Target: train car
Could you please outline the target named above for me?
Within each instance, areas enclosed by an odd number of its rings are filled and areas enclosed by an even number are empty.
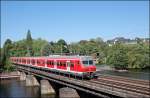
[[[52,56],[44,57],[12,57],[9,59],[13,62],[11,63],[22,65],[27,65],[37,67],[46,68],[50,70],[59,72],[64,73],[68,73],[74,75],[80,76],[85,78],[86,77],[91,78],[95,75],[96,69],[96,67],[91,56],[68,56],[54,55],[50,55]]]

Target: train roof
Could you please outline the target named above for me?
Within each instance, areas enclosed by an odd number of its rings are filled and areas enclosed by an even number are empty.
[[[22,58],[36,58],[41,59],[39,58],[44,58],[49,59],[47,58],[52,59],[77,59],[88,60],[86,59],[91,60],[92,60],[92,57],[90,56],[84,56],[76,55],[72,56],[62,55],[48,55],[50,56],[46,56],[36,57],[19,57]]]

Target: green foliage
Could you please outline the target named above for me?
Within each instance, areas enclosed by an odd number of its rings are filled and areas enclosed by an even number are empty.
[[[6,60],[6,65],[4,66],[4,70],[7,71],[14,71],[15,69],[14,65],[13,67],[9,59],[8,57]]]
[[[53,53],[55,52],[52,50],[52,46],[51,45],[47,43],[48,44],[46,44],[43,46],[41,52],[42,50],[42,56],[48,56]]]
[[[112,66],[117,69],[126,69],[128,65],[128,58],[127,53],[125,49],[125,47],[122,47],[124,46],[119,43],[118,43],[113,46],[111,51],[108,57],[107,58],[107,64],[111,65]]]
[[[59,40],[58,41],[55,45],[55,49],[56,49],[58,53],[69,53],[69,50],[66,42],[64,41],[66,40],[61,39]]]
[[[29,46],[32,45],[32,39],[30,30],[28,30],[26,39],[27,43]]]
[[[1,68],[8,70],[9,70],[10,66],[11,66],[9,60],[10,54],[9,53],[12,48],[13,48],[12,41],[9,39],[7,39],[4,44],[3,49],[1,49],[1,57],[2,55],[1,60]]]
[[[49,43],[45,40],[43,40],[40,38],[33,40],[33,44],[32,47],[33,45],[34,56],[41,56],[42,54],[42,47],[45,47],[43,46]]]
[[[0,68],[2,65],[2,48],[0,48]]]
[[[60,45],[66,45],[68,44],[64,41],[66,40],[61,39],[59,40],[58,40],[57,44]]]
[[[14,48],[10,49],[9,55],[10,53],[10,56],[21,56],[19,57],[24,56],[28,53],[27,52],[26,40],[23,39],[23,40],[18,41],[13,43],[13,47]]]
[[[98,38],[87,40],[82,40],[78,42],[70,43],[72,44],[67,44],[67,42],[65,40],[61,39],[56,42],[49,42],[40,38],[36,39],[32,39],[30,30],[28,30],[27,34],[26,39],[21,40],[19,41],[13,42],[9,39],[6,40],[4,44],[3,48],[0,48],[1,54],[0,52],[0,56],[1,62],[0,60],[0,65],[4,65],[3,66],[5,70],[9,70],[13,69],[9,61],[9,57],[14,56],[18,56],[22,57],[27,56],[47,56],[53,53],[69,53],[91,55],[97,62],[95,63],[100,64],[106,64],[106,63],[111,66],[116,68],[117,69],[137,68],[145,68],[150,67],[150,59],[149,57],[150,53],[149,48],[149,44],[143,43],[139,38],[135,39],[137,40],[137,44],[125,44],[117,43],[110,46],[105,42],[104,43],[103,39],[98,37]]]
[[[30,30],[28,30],[26,40],[27,52],[26,56],[33,56],[34,54],[32,45],[33,43]]]
[[[130,49],[129,53],[128,51],[128,61],[129,63],[128,68],[143,68],[150,67],[150,63],[149,60],[150,60],[149,56],[150,52],[149,54],[149,49],[148,45],[144,45],[146,44],[140,42],[141,43],[139,43],[135,46],[131,48],[133,49]]]

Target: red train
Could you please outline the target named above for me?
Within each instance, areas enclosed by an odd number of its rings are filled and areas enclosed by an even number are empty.
[[[91,56],[66,56],[54,55],[50,55],[52,56],[44,57],[11,57],[10,59],[12,63],[22,65],[30,65],[30,66],[46,68],[50,70],[59,72],[64,73],[70,73],[70,74],[79,76],[86,77],[90,78],[94,76],[96,71],[96,66],[94,64],[93,60]]]

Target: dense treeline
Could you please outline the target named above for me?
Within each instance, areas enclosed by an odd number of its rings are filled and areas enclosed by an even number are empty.
[[[40,38],[36,39],[32,39],[30,30],[28,30],[27,34],[26,39],[21,40],[19,41],[13,42],[9,39],[6,40],[3,46],[4,47],[0,49],[1,52],[0,57],[1,61],[0,64],[3,68],[8,70],[11,69],[10,64],[9,57],[12,56],[47,56],[51,54],[58,53],[70,53],[84,55],[89,55],[93,56],[98,64],[107,64],[117,69],[139,68],[145,68],[150,67],[149,60],[149,43],[144,43],[143,41],[139,40],[138,39],[137,44],[125,44],[120,42],[116,42],[115,44],[110,45],[106,42],[104,42],[101,38],[97,38],[88,40],[81,40],[81,41],[68,44],[64,41],[66,40],[61,39],[56,42],[50,41],[52,42],[49,42]]]

